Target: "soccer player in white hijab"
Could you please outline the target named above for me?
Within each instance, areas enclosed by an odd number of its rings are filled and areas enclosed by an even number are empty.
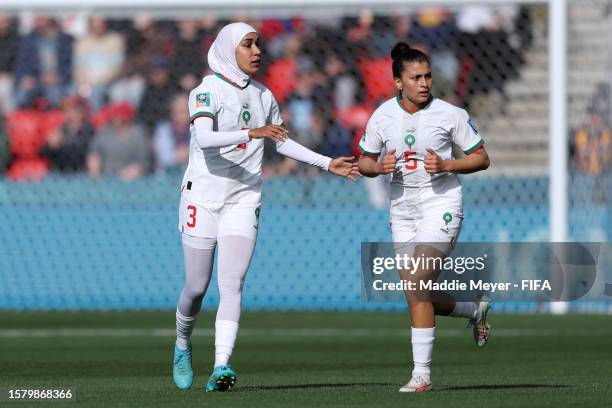
[[[473,173],[488,168],[489,158],[482,139],[467,112],[432,96],[431,91],[432,81],[431,64],[428,56],[404,43],[398,43],[391,52],[393,74],[399,95],[386,101],[373,113],[359,146],[363,153],[359,161],[359,170],[364,176],[375,177],[381,174],[391,174],[390,212],[392,236],[397,252],[417,257],[423,255],[434,260],[443,259],[450,253],[458,237],[463,217],[462,190],[457,174]],[[414,368],[410,382],[400,388],[400,392],[424,392],[431,388],[430,366],[435,334],[435,315],[447,315],[469,319],[477,347],[485,346],[491,330],[486,320],[489,304],[487,298],[477,302],[457,302],[451,298],[431,298],[429,294],[407,291],[412,327],[411,331]],[[414,271],[400,271],[402,279],[418,282],[424,280],[436,280],[439,273],[435,265],[418,268]],[[453,159],[452,144],[457,145],[465,154],[465,158]]]
[[[330,158],[316,153],[291,140],[282,124],[279,108],[272,93],[264,86],[250,78],[260,68],[261,58],[256,29],[245,23],[233,23],[222,27],[208,53],[208,63],[214,74],[206,76],[189,96],[190,129],[191,135],[189,161],[182,183],[179,213],[179,229],[182,233],[186,278],[178,303],[176,314],[176,326],[177,336],[174,355],[173,378],[178,388],[186,389],[192,386],[191,345],[190,338],[211,276],[215,249],[217,250],[218,280],[220,299],[215,326],[215,358],[213,372],[206,386],[206,391],[224,391],[234,386],[237,376],[229,363],[237,335],[241,310],[242,288],[255,246],[261,201],[262,165],[264,138],[274,140],[279,153],[354,181],[358,173],[353,157]]]

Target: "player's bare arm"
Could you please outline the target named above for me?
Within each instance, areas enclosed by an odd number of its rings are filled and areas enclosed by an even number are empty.
[[[460,174],[468,174],[487,169],[490,164],[490,159],[484,147],[482,147],[463,158],[451,160],[443,160],[433,149],[429,148],[426,149],[429,154],[424,158],[424,168],[430,175],[446,172],[450,172]]]
[[[388,153],[378,160],[376,157],[368,155],[362,155],[358,163],[358,170],[363,176],[370,177],[375,177],[382,174],[389,174],[394,172],[398,160],[395,154],[397,149],[391,149]]]

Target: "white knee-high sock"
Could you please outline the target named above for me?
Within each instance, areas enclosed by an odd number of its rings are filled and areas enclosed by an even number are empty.
[[[179,349],[184,350],[188,349],[191,343],[190,338],[196,323],[197,316],[192,317],[184,316],[177,308],[176,315],[176,333],[177,335],[176,344]]]
[[[456,302],[453,310],[449,316],[456,317],[465,317],[471,319],[475,317],[478,309],[477,303],[473,302]]]
[[[215,330],[215,361],[214,366],[227,365],[233,350],[239,326],[241,307],[242,291],[246,274],[251,260],[255,245],[255,241],[251,238],[235,235],[227,235],[219,237],[218,254],[218,282],[220,297],[220,302],[216,317]]]
[[[435,334],[435,327],[429,328],[413,328],[411,330],[411,336],[414,367],[413,372],[413,376],[417,374],[422,376],[429,380],[431,371],[430,367],[433,349]]]
[[[221,365],[227,365],[231,356],[236,339],[239,326],[237,322],[226,320],[217,320],[215,323],[215,360],[214,367]]]

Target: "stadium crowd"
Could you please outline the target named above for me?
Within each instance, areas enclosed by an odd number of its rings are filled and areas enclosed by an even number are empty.
[[[187,107],[188,94],[207,73],[206,54],[219,28],[227,22],[208,17],[195,19],[157,20],[143,13],[131,19],[106,18],[97,14],[80,19],[67,16],[60,18],[43,15],[14,16],[0,13],[0,172],[12,180],[40,179],[49,173],[86,173],[93,177],[103,176],[132,179],[156,172],[184,166],[188,160],[189,122]],[[394,94],[389,53],[395,42],[402,40],[430,54],[435,78],[434,94],[460,106],[469,107],[471,95],[493,91],[503,93],[503,82],[518,75],[523,53],[531,43],[530,15],[527,7],[466,6],[458,9],[439,7],[422,8],[408,15],[379,16],[364,8],[357,17],[310,19],[299,18],[248,21],[259,30],[265,63],[258,79],[271,89],[279,103],[293,139],[306,146],[329,156],[352,155],[368,118],[378,103]],[[267,148],[264,175],[286,175],[301,171],[301,166]]]

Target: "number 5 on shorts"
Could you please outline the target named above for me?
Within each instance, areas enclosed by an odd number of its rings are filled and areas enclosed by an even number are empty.
[[[196,207],[192,205],[188,205],[187,208],[189,212],[189,216],[190,220],[187,224],[188,227],[190,228],[194,228],[196,225],[196,221],[197,207]]]

